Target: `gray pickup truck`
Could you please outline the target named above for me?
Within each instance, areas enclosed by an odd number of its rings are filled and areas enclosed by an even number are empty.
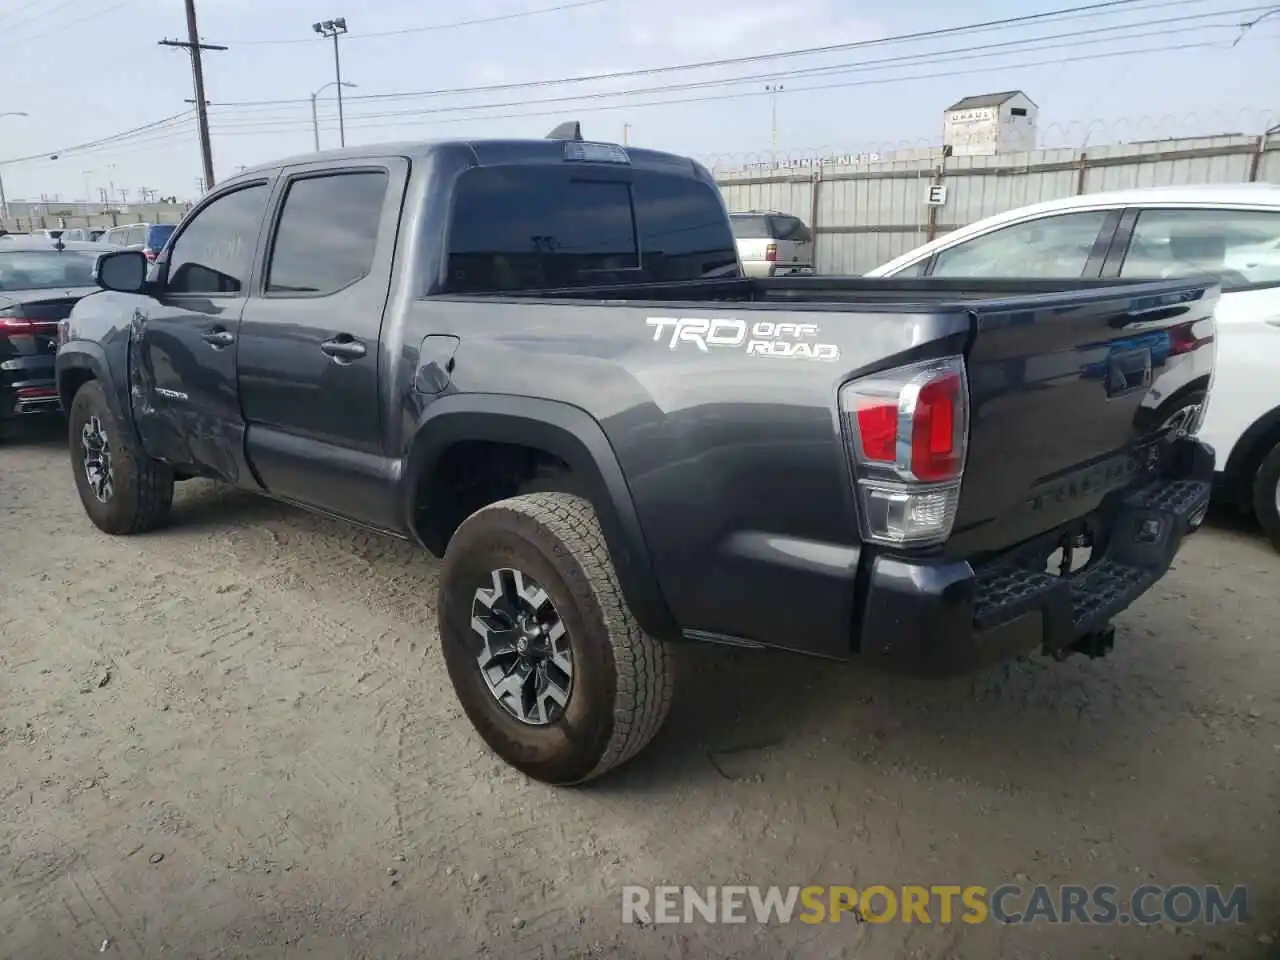
[[[723,201],[708,170],[686,158],[584,140],[563,130],[546,140],[416,143],[353,148],[262,165],[217,186],[188,214],[150,271],[141,253],[120,250],[96,261],[97,292],[80,301],[58,331],[57,378],[78,492],[90,520],[108,534],[139,534],[167,520],[175,481],[206,476],[416,542],[443,559],[437,621],[447,670],[470,719],[492,750],[530,776],[557,784],[586,781],[633,757],[657,733],[672,700],[672,643],[703,641],[949,670],[1020,652],[1105,654],[1113,639],[1109,621],[1159,579],[1208,506],[1213,452],[1186,432],[1163,426],[1170,404],[1208,385],[1214,358],[1213,282],[1058,282],[744,278]]]

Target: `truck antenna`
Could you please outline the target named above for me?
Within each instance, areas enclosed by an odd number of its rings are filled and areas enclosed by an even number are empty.
[[[568,121],[560,124],[551,131],[545,138],[555,140],[566,140],[583,141],[582,137],[580,123],[576,121]]]

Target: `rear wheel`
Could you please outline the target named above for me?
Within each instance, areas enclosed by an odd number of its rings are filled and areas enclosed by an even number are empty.
[[[98,381],[89,381],[76,392],[68,419],[70,456],[78,492],[85,511],[96,526],[107,533],[124,535],[147,531],[161,524],[169,515],[173,493],[173,474],[167,466],[152,460],[139,450],[113,415]]]
[[[1275,548],[1280,552],[1280,442],[1266,454],[1255,473],[1252,488],[1252,504],[1254,512],[1261,526]]]
[[[1206,396],[1205,391],[1196,391],[1187,396],[1178,406],[1167,415],[1161,426],[1161,430],[1170,429],[1180,436],[1190,433],[1196,426],[1201,416]]]
[[[643,632],[625,604],[595,513],[587,501],[568,493],[538,493],[501,501],[479,510],[460,525],[446,552],[438,600],[439,630],[449,676],[467,715],[485,742],[505,761],[535,779],[555,784],[570,784],[592,779],[629,760],[654,737],[666,716],[672,695],[672,667],[663,643]]]

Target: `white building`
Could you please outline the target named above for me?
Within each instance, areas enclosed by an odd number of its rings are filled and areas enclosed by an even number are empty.
[[[966,97],[951,105],[944,114],[944,144],[951,147],[952,156],[988,156],[1036,149],[1036,129],[1037,105],[1020,90]]]

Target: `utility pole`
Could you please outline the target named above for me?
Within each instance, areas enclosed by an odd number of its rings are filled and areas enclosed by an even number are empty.
[[[227,50],[226,46],[200,43],[194,0],[185,0],[187,30],[188,38],[186,42],[166,39],[159,41],[159,45],[187,49],[190,55],[193,78],[195,103],[205,182],[211,187],[215,184],[208,120],[207,103],[205,95],[202,56],[203,50]]]
[[[313,30],[320,35],[333,40],[335,72],[335,83],[337,90],[337,101],[340,137],[340,145],[345,147],[345,132],[343,108],[341,67],[338,38],[348,32],[347,25],[345,18],[334,19],[313,23]]]
[[[783,84],[765,84],[765,90],[771,94],[771,124],[772,146],[775,153],[778,147],[777,99],[778,94],[784,90]]]
[[[196,177],[195,181],[197,185],[199,193],[202,197],[206,190],[206,181],[204,177]]]
[[[3,178],[0,176],[0,219],[8,218],[8,204],[4,189]],[[6,111],[0,113],[0,118],[7,117],[28,117],[27,113],[23,111]]]

